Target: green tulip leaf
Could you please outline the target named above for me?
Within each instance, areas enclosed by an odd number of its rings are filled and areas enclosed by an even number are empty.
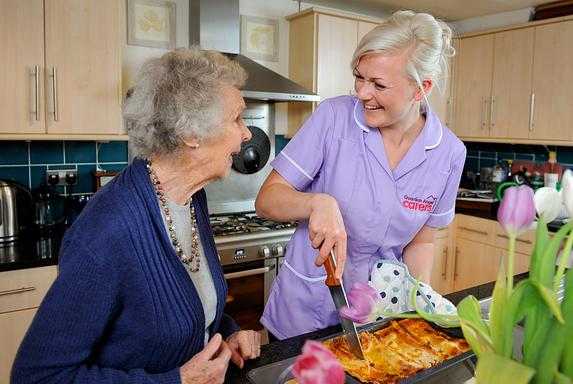
[[[551,312],[560,323],[564,325],[564,321],[562,313],[556,294],[553,290],[546,287],[537,282],[532,282],[533,286],[537,289],[537,291]]]
[[[535,373],[535,370],[530,367],[521,364],[511,359],[491,353],[486,353],[479,357],[476,369],[476,379],[478,384],[505,384],[509,383],[516,384],[528,384]]]

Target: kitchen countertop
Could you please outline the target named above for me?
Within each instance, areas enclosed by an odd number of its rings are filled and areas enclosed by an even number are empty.
[[[0,244],[0,272],[53,265],[58,264],[58,254],[65,229],[60,228],[42,236],[36,233],[31,233],[23,234],[20,241]]]
[[[491,220],[497,220],[497,210],[499,206],[499,202],[492,203],[470,202],[457,200],[456,205],[455,213],[478,217]],[[548,230],[551,232],[556,232],[564,225],[562,221],[555,221],[548,224]]]
[[[231,364],[227,377],[226,383],[241,384],[245,384],[250,383],[246,375],[250,370],[292,357],[297,356],[300,352],[304,343],[307,339],[320,339],[341,332],[341,326],[337,325],[313,332],[261,346],[261,357],[255,360],[246,362],[244,369],[240,370]],[[444,296],[456,305],[465,297],[469,295],[473,295],[478,299],[485,299],[491,296],[493,289],[494,281],[486,284],[449,294]],[[515,276],[516,282],[527,277],[528,273],[526,273]]]

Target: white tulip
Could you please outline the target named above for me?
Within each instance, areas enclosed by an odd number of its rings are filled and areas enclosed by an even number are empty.
[[[561,210],[562,203],[561,194],[556,189],[549,187],[543,187],[538,189],[535,193],[534,198],[535,207],[539,217],[543,219],[547,223],[554,221],[558,216]]]
[[[573,171],[567,169],[564,173],[562,179],[562,186],[561,195],[563,203],[564,204],[569,218],[573,218]]]

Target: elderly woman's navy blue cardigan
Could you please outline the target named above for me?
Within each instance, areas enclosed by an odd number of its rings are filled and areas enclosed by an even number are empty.
[[[45,298],[20,348],[12,372],[12,383],[180,383],[179,367],[203,348],[205,327],[203,307],[187,271],[176,255],[166,232],[154,191],[143,160],[137,160],[94,196],[65,237],[60,255],[58,277]],[[218,301],[216,318],[210,330],[211,334],[219,332],[225,337],[237,330],[236,324],[223,313],[227,289],[209,224],[205,193],[202,189],[193,196],[201,239],[213,278]]]

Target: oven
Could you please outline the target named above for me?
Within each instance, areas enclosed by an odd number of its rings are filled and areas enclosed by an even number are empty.
[[[228,292],[225,312],[232,317],[242,329],[264,330],[260,320],[274,280],[278,273],[279,262],[283,257],[286,246],[294,230],[294,226],[290,228],[235,235],[215,236],[215,241],[228,287]]]

